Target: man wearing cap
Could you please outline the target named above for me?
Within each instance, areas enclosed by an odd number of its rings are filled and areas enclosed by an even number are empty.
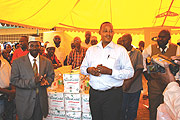
[[[57,55],[58,61],[59,59],[61,63],[63,63],[67,54],[68,54],[67,51],[68,50],[64,50],[66,49],[62,46],[60,46],[61,42],[61,37],[59,35],[55,35],[57,36],[54,36],[53,40],[56,48],[55,53],[56,57]]]
[[[50,60],[51,60],[53,65],[54,69],[56,69],[60,67],[62,67],[62,65],[60,61],[59,61],[54,53],[55,51],[55,45],[54,45],[50,43],[48,44],[47,45],[47,49],[46,47],[47,53],[44,53],[43,56],[44,56]]]
[[[28,37],[26,36],[21,36],[20,41],[19,39],[20,48],[16,49],[13,54],[11,62],[12,63],[14,59],[15,61],[15,59],[25,55],[28,53],[29,53],[28,48]]]
[[[87,49],[87,48],[81,46],[81,39],[79,37],[75,37],[74,40],[74,42],[75,48],[71,50],[70,54],[69,54],[67,62],[69,65],[72,65],[72,69],[77,68],[75,67],[80,67],[80,65],[81,65],[86,53]]]
[[[42,118],[47,116],[48,112],[48,99],[47,92],[46,88],[51,85],[51,84],[54,80],[54,69],[51,61],[43,56],[39,55],[40,45],[40,38],[37,36],[29,36],[29,45],[28,43],[29,52],[28,54],[17,59],[13,61],[12,65],[11,78],[10,80],[12,85],[13,84],[16,88],[16,98],[15,96],[16,102],[16,106],[17,110],[18,120],[42,120]]]

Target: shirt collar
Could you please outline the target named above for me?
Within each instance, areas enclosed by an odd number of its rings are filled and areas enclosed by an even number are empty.
[[[34,58],[30,53],[28,54],[30,61],[34,61],[32,60],[35,59],[38,61],[39,61],[39,53],[36,58]]]
[[[105,47],[114,48],[114,43],[112,41]],[[102,43],[102,41],[101,41],[95,46],[103,48]]]
[[[170,43],[166,44],[166,48],[164,49],[165,53],[169,47],[169,44]],[[159,48],[162,53],[163,49],[159,47],[159,45],[156,47]]]
[[[167,43],[166,46],[166,48],[169,48],[169,43]],[[160,48],[158,44],[157,47],[158,48]]]

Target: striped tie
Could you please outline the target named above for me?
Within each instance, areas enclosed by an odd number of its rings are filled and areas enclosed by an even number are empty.
[[[37,76],[38,74],[38,68],[36,62],[38,60],[34,59],[33,58],[34,63],[33,64],[33,68],[34,76]],[[37,87],[36,89],[36,94],[40,93],[39,92],[39,89]]]
[[[33,64],[33,71],[35,76],[39,75],[38,74],[38,68],[36,63],[36,59],[33,59],[34,63]]]

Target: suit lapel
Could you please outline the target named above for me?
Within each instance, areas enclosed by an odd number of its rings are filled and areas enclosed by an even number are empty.
[[[21,64],[24,64],[24,67],[25,65],[28,70],[30,75],[33,76],[34,76],[34,75],[31,63],[30,62],[28,55],[29,53],[24,57],[24,61],[22,62],[25,62]]]

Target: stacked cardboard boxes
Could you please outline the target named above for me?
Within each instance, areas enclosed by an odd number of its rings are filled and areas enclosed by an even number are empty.
[[[48,89],[49,105],[49,114],[47,118],[44,119],[47,120],[88,120],[92,120],[91,113],[90,115],[89,100],[89,94],[86,94],[88,89],[87,81],[89,78],[89,77],[82,75],[79,71],[77,72],[71,73],[67,73],[63,74],[63,86],[64,84],[63,91],[61,86],[61,88],[53,86],[53,88]],[[56,79],[56,81],[54,82],[59,83],[58,80],[58,79]],[[57,77],[58,78],[62,78],[57,76]]]

